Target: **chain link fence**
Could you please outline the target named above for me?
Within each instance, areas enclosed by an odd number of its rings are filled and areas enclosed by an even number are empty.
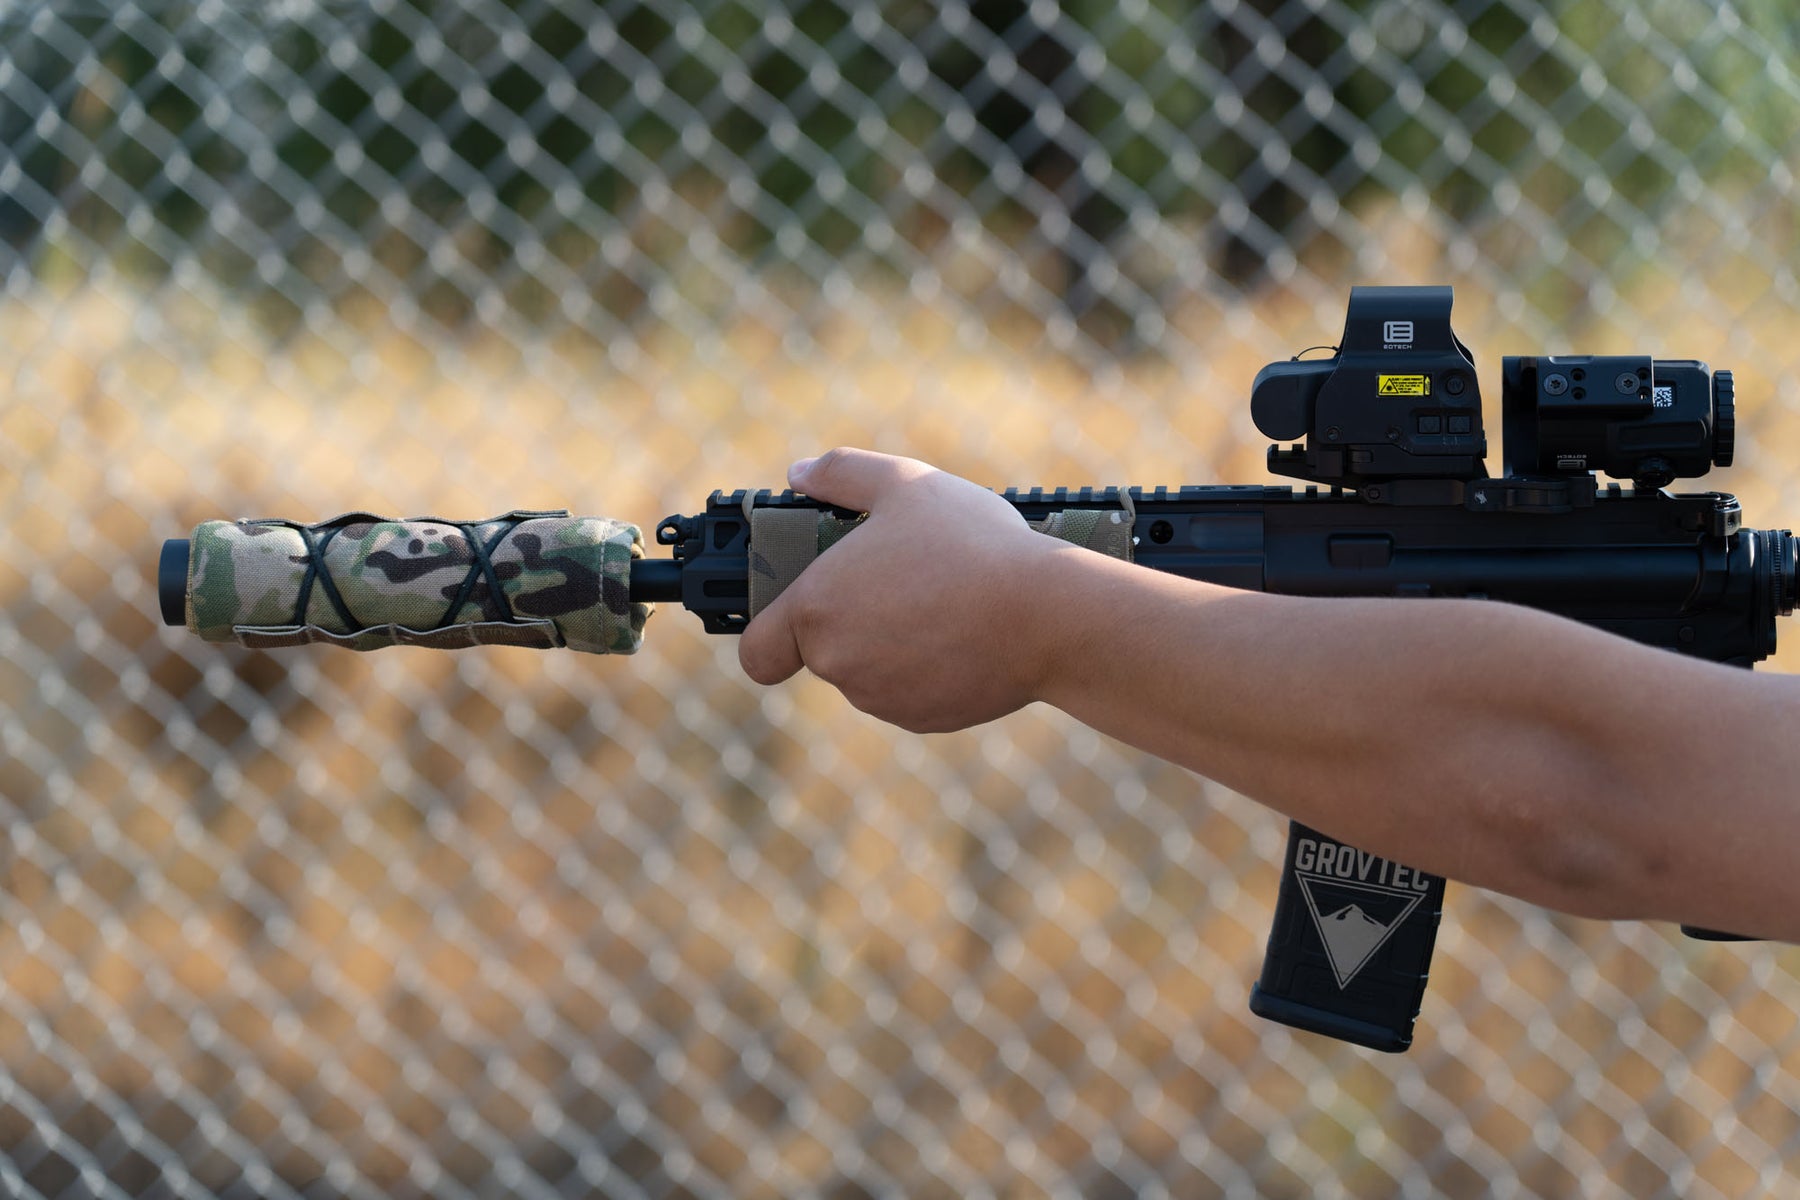
[[[213,516],[449,513],[564,506],[651,524],[720,488],[778,483],[789,460],[841,441],[922,456],[990,485],[1265,481],[1246,391],[1261,364],[1335,338],[1352,282],[1448,282],[1491,393],[1498,354],[1570,351],[1700,357],[1738,372],[1740,465],[1719,476],[1759,527],[1800,521],[1799,26],[1784,0],[1264,0],[982,3],[507,0],[0,0],[0,796],[8,835],[0,913],[0,1191],[19,1196],[1736,1196],[1782,1194],[1800,1152],[1800,960],[1782,947],[1698,945],[1663,927],[1578,921],[1453,885],[1415,1049],[1385,1058],[1256,1021],[1244,1007],[1270,919],[1283,822],[1243,799],[1036,709],[956,736],[910,737],[863,718],[814,680],[762,691],[681,611],[659,613],[642,654],[613,660],[515,650],[255,653],[202,645],[156,623],[152,563],[159,542]]]

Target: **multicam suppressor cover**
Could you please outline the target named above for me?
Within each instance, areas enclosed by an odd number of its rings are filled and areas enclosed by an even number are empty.
[[[497,644],[623,654],[637,651],[652,606],[629,600],[630,563],[644,554],[643,535],[637,526],[605,518],[575,517],[561,511],[516,511],[483,521],[463,522],[430,517],[401,520],[354,512],[308,526],[283,520],[206,522],[192,536],[187,583],[187,628],[205,640],[268,648],[322,642],[363,651],[396,644],[443,648]]]

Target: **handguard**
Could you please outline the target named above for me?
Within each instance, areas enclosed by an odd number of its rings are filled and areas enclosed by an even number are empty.
[[[749,614],[752,619],[797,579],[811,562],[856,527],[863,518],[809,506],[804,498],[783,494],[800,503],[796,506],[757,502],[768,495],[748,492],[741,505],[748,524],[748,562]],[[1122,507],[1060,509],[1026,522],[1034,530],[1084,548],[1132,562],[1135,513],[1129,493],[1121,488],[1116,495]]]
[[[265,649],[321,642],[363,651],[396,644],[448,649],[483,644],[568,648],[589,653],[630,654],[639,647],[652,606],[630,599],[630,564],[643,556],[643,534],[632,524],[604,518],[576,517],[560,511],[517,511],[473,523],[428,517],[399,520],[355,512],[310,525],[284,520],[210,521],[197,526],[190,541],[165,544],[162,586],[165,618],[173,616],[172,573],[182,571],[181,612],[188,629],[205,640]]]

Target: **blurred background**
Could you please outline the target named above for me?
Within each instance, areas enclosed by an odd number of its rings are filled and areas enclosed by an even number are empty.
[[[512,650],[257,653],[205,645],[157,623],[153,568],[160,541],[214,516],[485,515],[554,506],[652,524],[722,488],[780,484],[789,460],[841,442],[922,456],[991,486],[1264,482],[1263,445],[1247,417],[1248,383],[1261,364],[1337,338],[1352,283],[1449,283],[1495,417],[1500,354],[1654,352],[1736,370],[1739,464],[1699,485],[1737,491],[1754,527],[1800,523],[1799,20],[1785,0],[1116,0],[1109,2],[414,0],[16,0],[0,4],[0,579],[0,1191],[16,1196],[1743,1196],[1781,1193],[1800,1154],[1800,958],[1789,948],[1693,944],[1666,927],[1573,920],[1453,884],[1415,1048],[1389,1058],[1250,1017],[1285,823],[1244,799],[1036,709],[957,736],[911,737],[864,718],[814,680],[762,691],[687,613],[661,611],[635,659]]]

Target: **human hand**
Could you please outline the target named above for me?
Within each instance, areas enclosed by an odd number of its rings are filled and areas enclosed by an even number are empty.
[[[993,720],[1035,700],[1049,661],[1049,646],[1028,580],[1032,567],[1069,548],[1032,530],[1013,506],[985,488],[914,460],[843,447],[793,465],[789,485],[817,500],[870,514],[855,530],[816,560],[748,626],[739,643],[740,663],[752,679],[767,686],[788,679],[803,667],[840,690],[856,708],[914,732],[943,732]]]

